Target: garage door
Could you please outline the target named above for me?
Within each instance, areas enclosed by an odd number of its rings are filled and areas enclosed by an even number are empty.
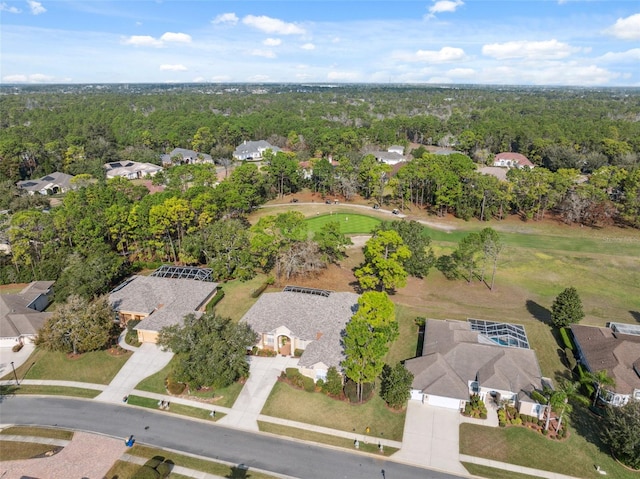
[[[460,405],[460,400],[455,398],[450,398],[432,395],[428,395],[426,399],[429,405],[447,408],[452,409],[459,409]]]

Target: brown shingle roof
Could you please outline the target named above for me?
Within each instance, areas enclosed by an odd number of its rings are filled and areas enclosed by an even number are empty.
[[[571,325],[571,330],[582,355],[586,367],[592,372],[606,370],[609,376],[615,380],[615,387],[606,387],[611,391],[621,394],[631,394],[636,389],[640,389],[640,336],[619,333],[607,328],[578,325]]]

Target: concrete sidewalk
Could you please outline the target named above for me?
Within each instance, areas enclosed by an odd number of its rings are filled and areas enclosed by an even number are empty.
[[[164,368],[169,362],[173,356],[173,353],[163,350],[155,344],[147,343],[143,343],[133,354],[120,370],[105,390],[94,399],[101,401],[114,403],[118,402],[122,402],[123,398],[131,393],[139,382]]]
[[[103,391],[107,389],[109,385],[82,382],[76,381],[52,380],[30,380],[26,379],[20,381],[20,385],[31,385],[52,386],[69,387],[87,389],[91,389]],[[3,381],[0,381],[0,385],[15,385],[15,381],[11,380],[7,380]]]

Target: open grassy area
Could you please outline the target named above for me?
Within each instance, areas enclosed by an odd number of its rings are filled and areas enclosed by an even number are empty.
[[[338,222],[340,226],[340,232],[346,235],[357,234],[368,234],[377,226],[382,222],[379,219],[374,217],[360,214],[344,213],[335,213],[333,214],[326,214],[310,217],[306,221],[309,231],[313,233],[320,231],[322,227],[331,222]]]
[[[67,396],[85,398],[94,398],[101,393],[101,390],[59,386],[35,385],[27,385],[21,384],[20,386],[6,385],[0,386],[0,395],[12,395],[16,394],[33,395],[52,395]]]
[[[209,410],[171,402],[169,410],[167,412],[200,419],[205,419],[213,421],[217,421],[225,415],[221,413],[217,413],[215,419],[211,419]],[[158,406],[158,401],[155,399],[143,397],[135,395],[129,395],[127,403],[133,405],[163,411]]]
[[[28,442],[6,441],[0,441],[0,461],[18,460],[25,459],[29,459],[40,456],[49,451],[55,450],[60,448],[59,446],[55,446],[44,444],[40,444]]]
[[[404,427],[405,413],[391,411],[377,394],[365,404],[353,404],[332,399],[321,393],[310,393],[296,389],[283,382],[277,382],[271,392],[263,409],[262,414],[325,427],[361,434],[369,427],[371,436],[401,441]]]
[[[225,297],[215,306],[215,312],[221,316],[230,318],[235,321],[239,321],[241,318],[258,299],[251,296],[252,292],[256,290],[267,280],[268,276],[263,274],[259,274],[251,280],[245,281],[235,280],[226,282],[221,285],[225,293]]]
[[[131,352],[116,356],[112,355],[105,351],[100,351],[85,353],[77,357],[71,358],[61,352],[49,352],[38,347],[24,364],[15,370],[19,379],[35,379],[66,380],[108,385],[130,356]],[[13,373],[11,373],[0,379],[13,379]]]
[[[107,479],[129,479],[133,477],[135,473],[139,470],[141,466],[134,463],[118,460],[113,465],[106,474],[105,477]]]
[[[600,446],[592,431],[579,430],[579,435],[574,427],[570,428],[570,436],[564,441],[549,439],[537,432],[521,427],[493,428],[465,423],[460,426],[460,452],[468,455],[486,458],[533,468],[551,471],[587,479],[601,477],[595,469],[597,465],[607,472],[608,477],[618,479],[637,479],[638,474],[627,470],[615,462],[611,456],[601,451]],[[587,423],[594,422],[594,418],[583,418]],[[579,414],[589,414],[587,411]]]
[[[335,446],[354,450],[354,440],[316,432],[303,429],[295,428],[263,421],[258,421],[259,430],[281,436],[285,436],[307,441]],[[377,443],[366,443],[361,442],[359,445],[359,451],[375,454],[382,456],[389,456],[395,453],[398,449],[389,447],[385,448],[381,454]]]
[[[537,476],[533,476],[526,474],[517,473],[487,466],[464,462],[462,463],[469,473],[475,476],[485,477],[491,479],[537,479]]]
[[[56,429],[43,427],[21,426],[12,426],[0,430],[0,435],[15,435],[39,437],[68,440],[70,440],[74,437],[74,432],[61,429]]]
[[[132,455],[147,458],[151,458],[155,456],[161,456],[179,466],[223,477],[242,479],[240,478],[263,479],[276,479],[274,476],[250,469],[242,471],[235,466],[231,466],[221,463],[197,458],[146,446],[138,444],[136,444],[127,452]],[[124,479],[124,476],[117,478]]]

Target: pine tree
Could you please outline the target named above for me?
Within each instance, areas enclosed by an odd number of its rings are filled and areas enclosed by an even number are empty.
[[[558,295],[554,301],[551,310],[551,320],[554,326],[558,328],[565,327],[570,324],[579,322],[584,316],[582,303],[577,291],[574,287],[567,288]]]

